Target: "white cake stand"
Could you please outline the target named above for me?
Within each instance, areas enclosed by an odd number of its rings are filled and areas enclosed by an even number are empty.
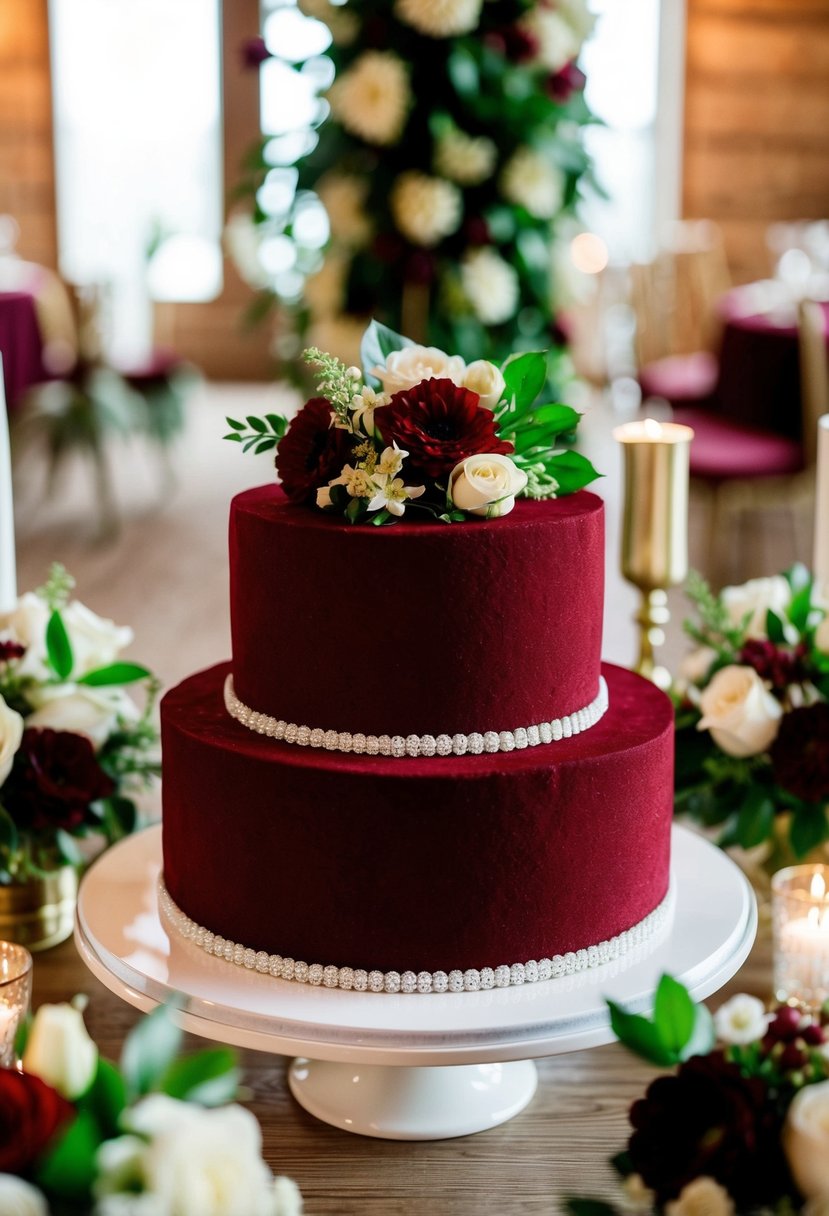
[[[538,1084],[534,1058],[600,1045],[613,1040],[604,998],[609,996],[633,1010],[648,1011],[657,980],[666,970],[681,980],[698,1000],[712,994],[738,970],[753,944],[757,924],[756,901],[744,876],[722,852],[685,828],[674,828],[672,873],[673,915],[662,933],[624,958],[573,976],[506,989],[442,995],[357,993],[278,980],[213,958],[166,927],[158,912],[157,881],[161,867],[161,829],[155,826],[118,844],[97,861],[81,884],[75,938],[81,957],[96,977],[127,1002],[146,1011],[178,992],[185,1001],[178,1020],[185,1029],[212,1040],[295,1057],[288,1072],[293,1097],[311,1114],[347,1131],[380,1138],[421,1140],[454,1137],[488,1129],[514,1116],[529,1103]]]

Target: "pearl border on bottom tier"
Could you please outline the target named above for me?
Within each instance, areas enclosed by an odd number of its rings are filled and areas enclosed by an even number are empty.
[[[386,757],[425,757],[506,752],[547,744],[582,733],[597,723],[608,709],[609,699],[606,681],[600,675],[598,694],[589,705],[563,717],[511,731],[458,734],[392,736],[386,735],[377,736],[299,726],[253,710],[235,696],[232,673],[227,675],[224,687],[224,700],[227,711],[234,719],[251,731],[290,744],[353,754],[380,755]]]
[[[574,974],[619,958],[661,930],[668,921],[672,906],[672,892],[644,919],[618,935],[595,945],[562,955],[492,968],[428,972],[364,970],[333,965],[311,964],[263,951],[257,951],[226,939],[195,923],[179,909],[164,885],[163,878],[159,878],[159,907],[162,914],[179,935],[209,954],[241,967],[277,978],[316,986],[377,993],[437,993],[488,990],[544,981]]]

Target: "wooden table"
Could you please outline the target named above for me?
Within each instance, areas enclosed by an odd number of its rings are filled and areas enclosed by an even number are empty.
[[[313,1119],[295,1103],[288,1092],[283,1059],[257,1052],[241,1052],[246,1082],[253,1093],[249,1104],[263,1127],[265,1156],[274,1171],[294,1177],[304,1194],[308,1216],[518,1216],[549,1216],[558,1210],[557,1198],[568,1193],[611,1198],[615,1184],[606,1160],[625,1145],[627,1108],[658,1072],[615,1045],[539,1061],[540,1086],[529,1108],[510,1122],[488,1132],[455,1140],[421,1143],[372,1140],[341,1132]],[[90,994],[87,1023],[104,1056],[117,1059],[124,1036],[140,1015],[105,989],[86,971],[71,941],[35,958],[34,1003],[65,1000],[78,991]],[[769,932],[761,917],[761,934],[747,963],[725,990],[712,999],[712,1008],[736,991],[747,991],[768,999],[771,981]],[[187,1046],[198,1047],[203,1041],[190,1036]]]

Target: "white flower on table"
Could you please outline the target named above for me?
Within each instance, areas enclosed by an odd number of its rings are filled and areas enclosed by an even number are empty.
[[[769,1016],[762,1001],[755,997],[745,994],[737,994],[719,1007],[713,1018],[718,1039],[726,1044],[743,1045],[755,1042],[763,1038],[769,1022]]]
[[[728,1191],[716,1180],[707,1176],[699,1176],[685,1186],[676,1200],[668,1202],[665,1206],[666,1216],[733,1216],[736,1207]]]
[[[381,473],[374,477],[376,491],[368,505],[369,511],[378,511],[384,509],[399,517],[404,514],[406,502],[420,497],[425,491],[425,486],[406,486],[401,478],[394,478],[387,474]]]
[[[384,368],[380,366],[372,368],[372,374],[381,381],[385,394],[389,396],[399,391],[409,389],[428,379],[445,377],[460,387],[468,370],[462,356],[450,356],[438,348],[413,345],[388,354]]]
[[[515,504],[515,496],[527,486],[527,474],[516,466],[508,456],[497,454],[480,454],[467,458],[454,467],[449,479],[449,494],[455,507],[470,514],[490,518],[500,517],[510,512]]]
[[[98,1066],[98,1049],[86,1030],[82,1012],[69,1003],[42,1004],[36,1012],[27,1038],[22,1065],[25,1072],[38,1076],[69,1100],[74,1100],[86,1092],[92,1082]]]
[[[764,752],[776,737],[782,715],[782,706],[771,694],[757,672],[752,667],[732,665],[719,670],[700,696],[701,719],[696,726],[700,730],[708,729],[714,741],[726,754],[737,757],[748,757]]]
[[[87,736],[97,750],[101,747],[121,722],[129,723],[139,721],[140,709],[123,688],[115,686],[95,687],[71,683],[56,685],[44,685],[29,692],[29,700],[35,708],[25,721],[27,727],[73,732]]]
[[[480,398],[480,406],[485,408],[492,409],[503,399],[505,388],[505,380],[499,368],[488,360],[480,359],[468,365],[463,377],[462,386],[478,394]]]
[[[303,1205],[297,1188],[289,1179],[275,1179],[261,1156],[261,1130],[255,1117],[243,1107],[232,1105],[216,1109],[205,1109],[158,1094],[141,1099],[121,1120],[131,1134],[103,1144],[98,1155],[99,1178],[96,1187],[99,1214],[108,1210],[104,1205],[107,1196],[135,1190],[155,1197],[162,1216],[299,1216]]]
[[[782,1133],[783,1148],[797,1188],[807,1200],[827,1200],[829,1196],[829,1080],[807,1085],[798,1092],[790,1105]]]
[[[790,640],[795,640],[796,633],[786,619],[786,611],[792,599],[791,587],[782,575],[753,579],[744,584],[724,587],[719,596],[733,625],[740,626],[747,617],[746,638],[765,639],[767,635],[767,611],[772,610],[784,624],[784,631]]]
[[[5,1216],[50,1216],[44,1195],[28,1182],[14,1175],[0,1174],[0,1212]]]
[[[112,621],[99,616],[79,601],[74,599],[63,609],[61,614],[72,648],[74,661],[72,673],[76,678],[96,668],[109,665],[117,659],[121,651],[133,641],[134,634],[131,628],[118,626]],[[45,681],[51,674],[47,662],[46,634],[51,612],[45,601],[34,592],[28,592],[19,598],[12,612],[0,615],[0,639],[12,639],[26,647],[26,652],[16,663],[15,670],[18,675]]]
[[[0,695],[0,787],[8,776],[21,742],[24,728],[24,722],[22,716],[9,706]]]
[[[327,93],[333,116],[351,133],[373,144],[384,146],[396,143],[402,133],[411,100],[411,94],[407,68],[401,59],[391,51],[369,50],[362,53],[334,83]]]
[[[413,170],[407,170],[398,176],[392,187],[389,201],[395,224],[399,231],[414,244],[427,248],[437,245],[442,239],[456,231],[460,224],[462,216],[462,195],[457,186],[441,178],[432,176]]]

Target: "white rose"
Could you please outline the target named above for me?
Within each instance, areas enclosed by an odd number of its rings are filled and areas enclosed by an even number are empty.
[[[769,1019],[762,1000],[746,994],[738,994],[720,1006],[713,1017],[718,1038],[724,1043],[731,1044],[745,1045],[762,1039],[766,1031]]]
[[[829,613],[821,621],[818,626],[815,633],[815,645],[821,651],[829,654]]]
[[[0,787],[7,778],[12,767],[15,755],[20,745],[24,728],[24,724],[22,716],[6,704],[4,698],[0,695]]]
[[[119,720],[133,722],[139,720],[140,710],[124,689],[115,686],[95,687],[68,683],[60,685],[46,685],[32,692],[29,697],[36,710],[26,718],[26,726],[72,732],[88,736],[96,749],[100,748],[117,727]]]
[[[128,1129],[149,1141],[142,1146],[136,1137],[123,1137],[124,1144],[113,1158],[103,1151],[98,1158],[100,1174],[97,1190],[99,1198],[125,1185],[135,1186],[136,1174],[143,1189],[156,1197],[165,1216],[296,1216],[301,1207],[296,1189],[284,1180],[275,1180],[261,1156],[261,1131],[256,1118],[247,1110],[235,1104],[217,1109],[205,1109],[158,1094],[143,1099],[121,1120]]]
[[[445,237],[455,232],[459,226],[462,216],[462,195],[457,186],[443,179],[412,170],[407,170],[399,175],[392,186],[389,202],[395,223],[399,231],[414,244],[428,248],[435,246]]]
[[[98,1061],[98,1049],[88,1034],[81,1012],[68,1003],[40,1005],[34,1017],[27,1040],[23,1058],[23,1070],[38,1076],[69,1100],[77,1098],[88,1089],[96,1073]]]
[[[534,217],[540,219],[551,219],[561,207],[564,193],[565,177],[560,169],[528,147],[521,147],[514,154],[504,168],[500,180],[501,189],[505,197],[514,204],[522,206]]]
[[[491,410],[502,400],[505,388],[505,380],[499,368],[489,361],[482,359],[469,364],[461,382],[462,386],[478,394],[480,398],[480,405]]]
[[[806,1199],[815,1199],[829,1196],[829,1080],[805,1086],[796,1095],[789,1108],[782,1134],[783,1148],[797,1188]]]
[[[696,1178],[684,1187],[676,1200],[668,1202],[665,1206],[666,1216],[733,1216],[735,1209],[734,1202],[726,1189],[712,1177],[701,1176]]]
[[[696,684],[704,680],[717,656],[716,651],[706,646],[700,646],[684,657],[679,666],[679,677],[691,683]]]
[[[0,1174],[0,1212],[5,1216],[50,1216],[44,1195],[23,1179],[7,1174]]]
[[[482,0],[396,0],[395,13],[401,21],[422,33],[433,38],[445,38],[468,33],[477,27],[479,20]]]
[[[479,454],[467,458],[454,468],[450,477],[449,490],[455,507],[474,515],[493,518],[505,515],[511,511],[515,504],[515,495],[525,488],[528,476],[515,465],[509,457],[498,454]]]
[[[346,130],[372,144],[385,145],[396,143],[403,130],[411,99],[407,66],[397,55],[390,51],[369,50],[362,53],[331,87],[328,96],[334,118],[340,121]]]
[[[699,697],[702,716],[697,729],[708,729],[714,741],[726,754],[737,757],[749,757],[765,751],[776,737],[782,713],[781,705],[769,692],[755,670],[749,667],[731,665],[718,671]]]
[[[520,27],[530,35],[538,46],[538,61],[552,73],[558,72],[569,62],[577,56],[581,46],[582,39],[564,15],[540,4],[535,8],[530,10],[519,22]]]
[[[520,294],[518,275],[514,268],[491,248],[480,248],[472,251],[465,256],[461,264],[461,285],[465,296],[478,319],[485,325],[498,325],[511,318],[518,309]]]
[[[90,671],[113,663],[122,651],[133,641],[134,635],[130,627],[118,626],[111,620],[99,616],[79,601],[73,600],[61,613],[72,647],[74,659],[72,675],[76,678]]]
[[[488,178],[494,169],[497,158],[497,148],[493,141],[483,136],[471,136],[455,127],[451,127],[439,136],[435,146],[434,167],[438,174],[462,186],[472,186],[480,184]]]
[[[17,674],[45,680],[49,674],[45,637],[50,611],[44,600],[33,592],[27,592],[19,598],[15,607],[11,612],[0,614],[0,638],[16,641],[26,647],[26,653],[16,663],[15,670]]]
[[[766,621],[767,611],[772,610],[786,624],[785,614],[792,597],[792,592],[786,579],[782,575],[750,580],[742,585],[724,587],[719,595],[733,625],[741,625],[745,617],[749,617],[746,632],[748,638],[767,638]]]
[[[467,369],[465,362],[460,356],[450,356],[437,348],[414,345],[391,353],[387,356],[385,367],[374,367],[371,372],[382,382],[384,393],[388,396],[398,391],[411,388],[425,380],[435,378],[447,378],[457,385],[462,385]]]

